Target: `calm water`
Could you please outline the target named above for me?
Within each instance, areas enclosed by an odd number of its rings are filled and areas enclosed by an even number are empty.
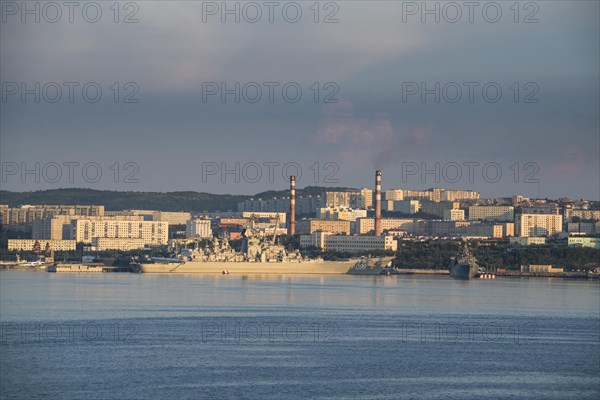
[[[0,275],[0,399],[106,399],[229,398],[252,399],[465,399],[525,398],[530,399],[597,399],[600,393],[600,286],[597,282],[569,281],[546,279],[503,279],[463,282],[441,277],[264,276],[260,277],[214,276],[173,276],[138,274],[60,274],[2,271]]]

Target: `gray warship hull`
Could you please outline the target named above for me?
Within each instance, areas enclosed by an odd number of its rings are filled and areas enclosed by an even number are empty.
[[[192,262],[172,263],[143,263],[139,265],[141,272],[146,273],[172,273],[195,274],[221,274],[225,273],[230,274],[341,274],[346,273],[357,261],[339,262],[285,262],[199,262],[190,261]]]
[[[450,277],[457,279],[461,279],[466,280],[474,278],[477,274],[478,268],[476,265],[458,264],[451,267],[450,272]]]
[[[461,250],[458,256],[454,258],[451,264],[449,273],[451,278],[458,279],[468,280],[473,278],[477,275],[479,268],[477,260],[471,251],[468,242],[465,242],[462,246]]]
[[[148,262],[142,262],[132,267],[140,272],[145,273],[211,274],[236,274],[240,275],[263,274],[347,274],[372,275],[379,274],[381,270],[392,259],[380,258],[359,258],[340,261],[326,261],[320,258],[312,259],[302,256],[298,249],[289,251],[281,244],[276,244],[276,234],[269,240],[263,235],[258,234],[252,219],[250,224],[242,233],[241,251],[237,251],[231,247],[227,239],[214,237],[210,242],[200,245],[200,241],[194,240],[194,248],[188,248],[188,243],[171,257],[154,257]],[[175,249],[178,244],[173,241]],[[279,225],[277,219],[275,226]]]
[[[140,271],[144,273],[167,273],[190,274],[246,274],[250,275],[255,274],[340,274],[363,275],[379,275],[391,258],[381,259],[336,261],[325,261],[321,260],[297,262],[201,262],[190,261],[177,263],[144,263],[138,264]]]

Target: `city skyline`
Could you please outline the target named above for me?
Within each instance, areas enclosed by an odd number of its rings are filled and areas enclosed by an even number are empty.
[[[78,171],[73,183],[67,179],[68,166],[56,182],[8,177],[1,183],[4,190],[23,191],[67,187],[143,191],[193,191],[215,193],[254,193],[274,188],[265,166],[258,182],[200,178],[203,166],[216,164],[230,169],[255,164],[296,162],[304,172],[298,179],[299,187],[315,184],[327,186],[326,175],[352,188],[369,186],[372,169],[383,169],[388,187],[467,187],[492,197],[510,193],[555,198],[567,196],[598,199],[600,191],[598,96],[598,38],[600,34],[597,2],[545,2],[537,4],[538,10],[520,7],[518,15],[503,2],[498,22],[477,8],[470,23],[468,9],[461,10],[462,19],[453,23],[451,11],[440,3],[438,16],[406,7],[416,2],[376,2],[337,2],[337,9],[321,9],[317,24],[308,3],[297,3],[304,7],[301,21],[290,23],[276,13],[274,23],[263,20],[253,23],[229,15],[222,23],[221,10],[205,9],[207,2],[176,2],[167,11],[154,2],[140,2],[133,23],[120,23],[135,10],[121,10],[119,24],[113,21],[113,11],[105,7],[100,22],[88,23],[76,9],[73,24],[63,19],[49,24],[47,15],[27,16],[21,23],[21,10],[5,10],[0,51],[3,88],[0,155],[2,162],[32,168],[53,163],[98,163],[103,179],[88,183]],[[455,183],[410,175],[404,183],[401,173],[408,165],[433,169],[437,163],[455,178],[452,165],[463,166],[462,177]],[[465,163],[496,164],[503,174],[499,182],[489,182],[478,169],[473,182],[468,181]],[[293,96],[298,87],[304,95],[296,103]],[[103,95],[97,102],[94,96],[98,88]],[[128,175],[138,182],[123,182]],[[523,181],[528,176],[540,184]],[[276,187],[286,187],[283,178]],[[114,180],[115,167],[121,174]],[[62,97],[54,102],[60,89]]]
[[[363,399],[600,398],[600,0],[445,1],[431,0],[216,0],[0,0],[0,399],[81,398],[162,400],[183,398],[308,399]]]
[[[59,188],[55,190],[65,189],[66,190],[91,190],[110,193],[129,193],[152,194],[162,194],[167,195],[181,193],[193,193],[202,195],[246,197],[252,199],[258,199],[267,200],[281,197],[266,195],[264,193],[273,192],[284,192],[285,188],[268,190],[256,193],[218,193],[190,191],[173,191],[169,192],[147,191],[108,190],[88,188]],[[450,189],[453,191],[472,191],[481,193],[481,199],[486,200],[494,200],[503,199],[520,196],[526,199],[535,200],[546,200],[555,201],[565,199],[576,201],[586,201],[597,202],[597,199],[574,196],[548,197],[527,196],[520,193],[501,195],[496,197],[483,195],[485,194],[475,190],[458,188],[460,189]],[[365,188],[358,187],[354,188],[348,187],[322,186],[311,186],[309,187],[323,189],[324,192],[337,189],[352,190],[360,190]],[[51,192],[56,189],[42,189],[38,190],[18,192],[8,191],[0,191],[1,192],[10,193],[15,195],[24,194],[30,194],[38,192]],[[423,188],[417,189],[409,188],[405,189],[399,188],[384,188],[382,192],[385,200],[385,192],[389,190],[405,190],[426,191],[432,188]],[[320,197],[320,195],[304,195],[300,194],[299,197]],[[18,204],[25,205],[29,204],[26,200]],[[8,202],[1,199],[0,204],[5,204]],[[300,187],[296,190],[302,191],[306,188]],[[289,199],[289,194],[282,197]],[[49,200],[48,204],[55,204]],[[37,202],[32,203],[33,204],[42,204]],[[13,201],[7,201],[13,203]]]
[[[4,192],[16,195],[23,194],[30,194],[38,192],[51,192],[63,190],[75,191],[79,190],[84,191],[90,190],[98,192],[156,194],[165,194],[189,193],[202,194],[216,196],[225,196],[246,197],[254,199],[260,198],[264,200],[282,197],[272,196],[268,193],[273,192],[279,193],[287,191],[285,187],[275,187],[260,192],[248,193],[227,193],[209,192],[189,190],[159,191],[121,190],[100,189],[84,187],[63,187],[59,188],[54,188],[20,191],[0,190],[0,193]],[[508,193],[497,196],[486,196],[485,193],[466,187],[458,187],[451,189],[447,187],[423,187],[419,188],[413,187],[389,187],[383,186],[382,191],[382,195],[384,200],[387,191],[401,190],[425,192],[432,189],[440,189],[443,191],[470,191],[480,193],[482,199],[492,200],[503,199],[520,196],[526,199],[535,200],[556,200],[567,199],[577,201],[586,201],[597,202],[597,199],[568,195],[558,197],[540,196],[528,196],[522,193]],[[309,185],[296,188],[300,192],[306,189],[322,189],[323,193],[337,190],[346,191],[359,191],[363,189],[367,189],[372,190],[368,186],[354,187],[342,185],[338,186]],[[300,194],[299,197],[309,196],[311,197],[320,196],[320,194],[313,195],[311,194],[304,195]],[[289,194],[284,194],[283,198],[289,199]],[[21,204],[26,205],[27,201]],[[47,204],[54,204],[52,201]]]

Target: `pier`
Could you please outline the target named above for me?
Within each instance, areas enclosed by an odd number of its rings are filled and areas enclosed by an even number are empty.
[[[86,264],[78,263],[76,264],[56,264],[48,267],[47,270],[49,272],[64,273],[98,273],[121,272],[131,272],[131,268],[128,266],[124,267],[120,266],[109,266],[102,264],[98,263]]]

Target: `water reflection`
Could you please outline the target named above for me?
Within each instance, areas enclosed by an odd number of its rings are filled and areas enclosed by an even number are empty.
[[[507,279],[460,281],[444,277],[414,276],[361,276],[257,275],[252,276],[128,274],[60,274],[2,271],[0,275],[1,310],[3,318],[36,313],[42,315],[79,316],[86,313],[159,313],[165,310],[180,312],[216,310],[232,308],[249,310],[264,307],[307,309],[369,310],[405,314],[426,313],[538,315],[543,314],[587,315],[597,317],[599,300],[598,282],[551,279]]]

